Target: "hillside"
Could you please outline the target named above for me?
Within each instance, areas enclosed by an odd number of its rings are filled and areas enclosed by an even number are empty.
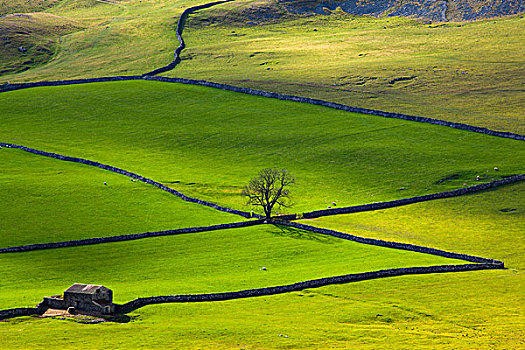
[[[502,16],[522,9],[524,0],[395,0],[311,1],[259,0],[91,0],[0,0],[0,319],[0,350],[11,349],[117,349],[523,349],[525,342],[525,259],[525,136],[491,132],[478,127],[525,134],[525,54],[525,19],[521,14]],[[130,303],[139,308],[115,308],[119,316],[88,317],[74,304],[74,315],[37,315],[33,308],[45,297],[59,294],[74,283],[100,284],[112,290],[116,304]],[[274,208],[273,214],[297,214],[291,222],[256,220],[248,212],[262,213],[259,207],[247,205],[242,188],[262,169],[270,167],[289,170],[296,181],[290,188],[293,207]],[[181,34],[186,42],[175,69],[152,76],[148,72],[172,62]],[[362,110],[301,98],[278,96],[276,92],[391,112],[369,114]],[[341,3],[364,12],[362,17],[342,11]],[[427,117],[477,126],[471,127],[427,119]],[[518,179],[522,182],[496,187],[489,186]],[[307,215],[316,209],[330,216]],[[244,86],[272,92],[249,91]],[[421,117],[399,116],[392,111]]]
[[[199,198],[241,207],[240,186],[262,167],[272,165],[288,168],[297,176],[294,211],[344,203],[361,203],[459,187],[477,182],[472,175],[479,174],[483,181],[523,172],[523,147],[521,142],[437,126],[357,114],[197,86],[141,81],[130,81],[28,89],[0,94],[1,139],[52,151],[91,159],[138,172]],[[350,233],[504,259],[508,269],[395,277],[322,287],[279,295],[217,302],[151,305],[129,313],[127,323],[84,324],[70,319],[23,317],[0,322],[1,347],[8,349],[44,349],[51,343],[66,350],[85,345],[92,348],[149,349],[232,349],[407,348],[407,344],[424,344],[422,348],[493,349],[520,348],[523,337],[523,322],[516,314],[523,304],[523,262],[523,183],[477,194],[375,212],[307,220],[312,225],[337,228]],[[57,294],[76,281],[100,283],[114,289],[117,303],[147,296],[229,291],[286,284],[304,280],[386,268],[453,263],[436,257],[366,245],[294,229],[269,225],[112,243],[0,255],[0,307],[34,306],[43,296]],[[122,176],[87,166],[47,159],[6,147],[0,149],[4,175],[0,177],[0,199],[4,199],[0,241],[7,245],[129,233],[228,220],[227,215],[180,202],[151,187]]]
[[[2,51],[0,55],[0,74],[15,73],[22,72],[40,65],[47,63],[59,49],[59,41],[62,36],[81,29],[83,27],[77,22],[67,18],[45,13],[28,13],[26,14],[11,14],[0,18],[0,47]]]
[[[5,14],[23,13],[43,11],[56,5],[61,1],[59,0],[0,0],[0,16],[7,15]]]
[[[353,0],[337,1],[339,0],[298,0],[279,0],[288,10],[294,13],[305,13],[312,12],[320,14],[326,14],[339,8],[345,12],[357,15],[390,16],[404,16],[422,18],[437,22],[460,21],[466,21],[498,17],[515,14],[525,11],[525,3],[521,0],[470,0],[452,1],[444,0],[440,1],[430,0],[375,0],[371,1]]]

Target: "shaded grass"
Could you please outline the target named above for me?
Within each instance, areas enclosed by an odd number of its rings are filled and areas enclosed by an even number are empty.
[[[0,0],[0,17],[7,14],[20,13],[24,13],[42,11],[50,8],[58,4],[61,0]]]
[[[61,36],[80,30],[82,28],[79,23],[72,20],[54,15],[42,13],[34,13],[32,14],[24,14],[10,15],[0,18],[0,31],[2,35],[0,39],[0,46],[2,49],[0,56],[0,74],[15,73],[24,71],[47,63],[58,50],[58,41]]]
[[[0,205],[2,212],[0,223],[0,247],[5,247],[28,244],[43,243],[155,231],[241,221],[242,217],[224,213],[199,205],[185,202],[173,195],[141,182],[133,182],[127,177],[92,167],[47,158],[12,149],[1,149],[0,154]]]
[[[383,201],[454,189],[477,183],[476,176],[487,181],[523,172],[524,149],[522,142],[432,125],[343,112],[322,107],[251,96],[204,87],[141,81],[132,81],[22,90],[0,94],[0,114],[4,115],[0,130],[2,140],[52,152],[94,160],[132,171],[173,187],[189,195],[236,208],[249,209],[240,194],[243,185],[263,167],[286,168],[298,178],[293,193],[296,204],[292,211],[299,212],[325,208],[335,202],[340,206]]]

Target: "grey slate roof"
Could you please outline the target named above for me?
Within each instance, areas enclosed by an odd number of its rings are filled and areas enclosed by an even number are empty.
[[[100,285],[84,284],[75,283],[64,292],[70,293],[87,294],[95,294],[98,289],[107,290],[109,289],[105,287]]]

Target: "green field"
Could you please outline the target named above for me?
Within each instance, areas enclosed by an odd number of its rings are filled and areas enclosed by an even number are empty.
[[[106,285],[115,291],[115,302],[123,303],[135,298],[159,295],[223,292],[282,285],[311,279],[391,268],[466,263],[461,261],[424,254],[366,245],[299,230],[283,230],[277,227],[264,225],[256,227],[207,232],[74,248],[56,249],[35,252],[2,254],[0,258],[2,269],[2,291],[0,297],[0,309],[36,305],[43,297],[58,294],[75,282],[88,283],[94,282]],[[259,270],[264,266],[266,271]]]
[[[3,141],[67,155],[85,158],[125,169],[156,180],[189,195],[239,209],[249,210],[240,194],[243,186],[264,167],[286,168],[298,178],[293,189],[295,206],[292,210],[297,213],[326,208],[336,202],[337,207],[383,201],[448,190],[478,183],[476,176],[486,181],[524,172],[525,149],[522,142],[420,123],[350,113],[317,106],[262,98],[204,87],[141,81],[131,81],[21,90],[0,95],[0,114],[4,116],[0,129]]]
[[[439,126],[340,111],[322,107],[270,99],[197,86],[146,81],[129,81],[27,89],[0,94],[0,141],[112,165],[152,179],[192,197],[247,211],[252,210],[241,196],[242,187],[264,167],[286,168],[297,180],[291,190],[294,207],[276,212],[293,213],[391,200],[451,190],[525,173],[525,148],[522,142]],[[71,319],[21,317],[0,321],[0,349],[131,349],[525,349],[524,275],[525,183],[518,183],[479,193],[384,210],[318,218],[299,222],[361,236],[408,243],[501,260],[507,269],[393,277],[304,290],[286,294],[218,302],[151,305],[130,313],[128,323],[80,324]],[[410,19],[355,17],[336,12],[330,16],[297,16],[270,0],[239,0],[190,15],[183,33],[187,45],[180,64],[169,76],[215,81],[335,101],[351,105],[449,120],[524,134],[523,65],[524,19],[519,16],[467,23],[424,24]],[[59,294],[75,282],[101,284],[113,289],[117,304],[141,297],[176,294],[223,292],[287,284],[317,278],[391,268],[466,263],[437,256],[365,245],[315,233],[271,225],[143,239],[134,241],[0,255],[0,308],[33,307],[45,296]],[[186,8],[206,0],[0,0],[0,45],[0,83],[141,74],[169,63],[177,44],[174,31],[178,16]],[[3,147],[0,153],[0,247],[154,231],[244,221],[242,217],[186,202],[154,187],[105,170],[40,156]]]
[[[0,154],[0,162],[2,169],[0,176],[0,205],[3,209],[2,220],[0,227],[0,247],[52,242],[183,228],[242,221],[242,217],[217,211],[210,208],[186,202],[173,195],[141,182],[133,182],[127,177],[89,166],[47,158],[12,149],[1,149]]]
[[[131,313],[132,322],[124,324],[85,325],[63,320],[20,318],[0,323],[0,334],[4,348],[45,348],[50,341],[65,348],[88,344],[93,347],[129,348],[133,338],[133,348],[164,348],[168,346],[187,348],[346,348],[350,347],[372,349],[386,345],[393,348],[406,348],[417,342],[419,348],[451,347],[460,349],[481,348],[508,349],[523,345],[523,289],[525,285],[521,268],[523,220],[522,184],[478,194],[354,216],[368,215],[368,221],[378,227],[390,227],[402,224],[405,235],[393,234],[385,228],[380,237],[444,248],[453,248],[457,251],[504,259],[510,269],[439,275],[408,276],[325,287],[283,295],[222,302],[149,306]],[[79,278],[101,278],[115,286],[117,301],[123,301],[139,296],[189,292],[214,291],[294,281],[298,278],[326,276],[328,271],[336,274],[361,271],[395,261],[398,254],[404,255],[395,266],[413,263],[424,265],[413,253],[386,250],[308,233],[285,234],[277,228],[264,227],[232,230],[87,247],[72,248],[1,256],[2,276],[2,306],[32,305],[40,296],[57,293]],[[359,221],[348,215],[337,228]],[[516,212],[498,213],[503,207],[516,208]],[[377,230],[366,232],[370,237],[378,237]],[[261,266],[268,266],[267,275],[258,270]],[[152,280],[150,272],[162,278]],[[334,227],[329,221],[323,226]],[[82,261],[82,267],[73,261]],[[452,239],[450,226],[454,227]]]
[[[410,243],[474,255],[485,256],[505,261],[507,267],[511,269],[520,269],[524,267],[523,255],[525,244],[525,206],[523,200],[525,192],[525,184],[519,183],[494,190],[455,198],[445,199],[383,210],[326,217],[309,220],[304,220],[300,222],[310,225],[333,229],[351,234],[392,241]]]

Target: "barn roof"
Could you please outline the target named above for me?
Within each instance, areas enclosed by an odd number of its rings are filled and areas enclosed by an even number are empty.
[[[89,294],[95,294],[97,290],[103,289],[107,290],[109,289],[105,287],[100,285],[84,284],[75,283],[64,292],[66,292],[70,293]]]

